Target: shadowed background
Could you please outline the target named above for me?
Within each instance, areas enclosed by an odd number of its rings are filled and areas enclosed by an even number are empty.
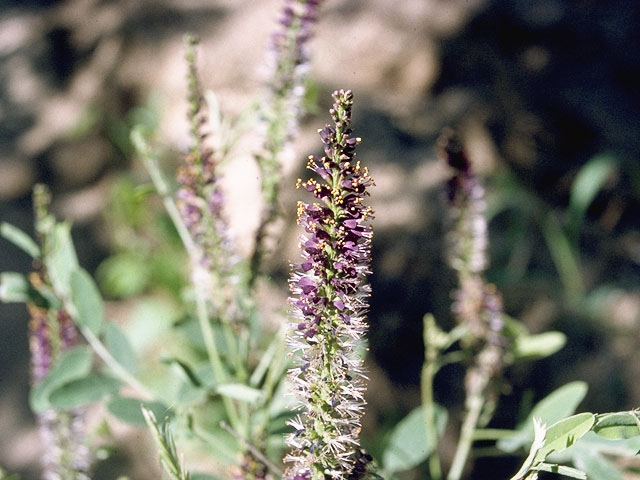
[[[556,328],[569,336],[566,348],[547,360],[509,370],[506,375],[513,388],[493,422],[497,427],[513,427],[521,398],[528,388],[537,400],[567,381],[579,379],[590,383],[590,392],[580,409],[600,412],[637,407],[640,402],[640,354],[636,346],[640,325],[640,47],[640,5],[633,1],[407,0],[327,0],[312,46],[312,75],[319,108],[304,118],[294,160],[286,165],[281,202],[286,217],[280,226],[285,235],[267,262],[277,299],[285,302],[289,260],[296,260],[295,179],[304,174],[305,156],[321,149],[316,132],[328,119],[331,90],[348,87],[355,92],[354,131],[364,139],[358,154],[377,181],[370,201],[376,211],[371,304],[369,412],[365,418],[365,434],[373,439],[420,402],[418,384],[422,357],[422,315],[432,311],[442,325],[451,325],[450,293],[455,281],[443,258],[442,185],[447,173],[435,158],[434,142],[443,126],[456,126],[489,192],[491,265],[488,276],[503,293],[506,313],[523,321],[533,333]],[[141,172],[127,140],[133,110],[142,105],[155,105],[161,139],[178,152],[188,146],[182,35],[189,31],[201,37],[198,59],[202,84],[216,93],[225,113],[237,114],[259,95],[264,54],[281,5],[278,1],[223,0],[145,1],[0,1],[0,218],[32,233],[31,188],[35,182],[45,182],[53,189],[55,214],[74,221],[74,237],[82,265],[92,272],[110,252],[109,230],[103,216],[116,180],[125,172]],[[0,305],[0,465],[29,479],[38,476],[38,439],[26,400],[28,392],[27,315],[23,305]],[[582,218],[572,253],[579,261],[579,277],[558,275],[562,260],[553,257],[553,240],[543,235],[540,218],[571,219],[571,191],[579,171],[600,157],[609,167]],[[250,250],[259,201],[257,172],[250,154],[233,158],[226,181],[231,223],[245,251]],[[437,378],[437,401],[456,406],[462,398],[461,373],[453,369]],[[29,259],[4,240],[0,240],[0,271],[29,271]],[[121,461],[133,478],[152,478],[123,453]],[[475,478],[495,465],[482,461]]]

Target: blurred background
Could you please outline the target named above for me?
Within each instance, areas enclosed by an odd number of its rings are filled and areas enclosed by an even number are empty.
[[[371,378],[364,434],[371,445],[419,402],[419,374],[423,359],[422,316],[431,311],[442,326],[451,326],[450,301],[456,278],[444,260],[442,191],[447,172],[436,160],[434,144],[443,126],[456,127],[487,189],[491,249],[488,277],[502,292],[506,312],[535,332],[557,329],[569,336],[566,347],[550,358],[506,371],[509,385],[492,425],[498,428],[514,427],[524,400],[535,401],[570,380],[585,380],[591,388],[579,410],[603,412],[640,406],[640,150],[640,3],[630,0],[401,0],[326,0],[313,43],[311,113],[304,117],[293,160],[286,165],[281,199],[283,236],[267,263],[271,281],[264,287],[273,322],[280,321],[287,297],[288,262],[296,259],[295,178],[304,175],[305,156],[321,149],[316,132],[327,120],[332,90],[348,87],[355,92],[354,130],[364,140],[358,154],[377,181],[370,200],[376,212],[373,262],[369,369]],[[261,92],[265,51],[282,3],[277,0],[67,0],[3,0],[0,11],[0,218],[32,233],[31,189],[37,181],[51,186],[56,216],[71,220],[81,264],[97,274],[115,320],[125,313],[127,294],[145,294],[149,288],[172,288],[172,250],[153,251],[153,239],[141,246],[164,262],[153,279],[135,279],[122,288],[116,267],[104,267],[105,261],[124,250],[127,222],[144,224],[144,216],[126,204],[136,185],[148,181],[127,137],[134,123],[150,124],[172,152],[184,151],[188,145],[182,36],[186,31],[200,36],[199,62],[202,85],[216,93],[223,112],[233,116],[248,108]],[[27,315],[23,305],[0,305],[0,465],[29,479],[38,477],[39,443],[28,404]],[[249,149],[231,159],[227,178],[228,214],[236,237],[248,252],[258,217],[259,179]],[[437,377],[436,398],[445,405],[460,409],[462,372],[453,368]],[[7,242],[0,239],[0,271],[30,271],[30,259]],[[512,473],[517,463],[480,459],[474,478],[486,478],[484,471]],[[124,472],[142,480],[152,475],[125,453],[119,453]],[[178,154],[166,156],[166,172],[172,174]],[[142,434],[128,431],[129,440]]]

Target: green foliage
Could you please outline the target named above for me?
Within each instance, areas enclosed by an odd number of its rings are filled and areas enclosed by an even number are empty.
[[[141,409],[146,422],[151,431],[159,453],[160,461],[165,472],[171,480],[190,480],[191,476],[182,463],[182,459],[178,455],[174,440],[166,420],[161,424],[158,423],[154,414],[151,410],[142,406]]]
[[[77,316],[75,318],[76,322],[79,326],[87,328],[96,335],[99,335],[103,327],[104,321],[104,309],[102,299],[97,287],[90,274],[83,269],[75,269],[70,274],[71,298],[72,302],[75,307]]]
[[[563,348],[566,343],[566,336],[560,332],[552,331],[534,335],[521,335],[515,338],[512,352],[516,360],[532,360],[545,358],[555,353]]]
[[[381,458],[383,470],[391,474],[413,468],[425,461],[437,445],[432,443],[428,434],[424,416],[423,407],[417,407],[396,425],[390,434],[388,441]],[[436,422],[438,437],[442,436],[447,420],[447,412],[443,407],[437,406],[436,411]]]
[[[90,372],[93,360],[92,353],[89,348],[83,346],[79,346],[64,352],[54,364],[48,375],[40,382],[33,387],[30,392],[30,405],[33,411],[37,413],[43,412],[47,409],[52,407],[50,396],[59,388],[69,383],[86,377]]]
[[[569,230],[573,233],[574,237],[578,235],[588,209],[598,193],[603,187],[609,177],[613,174],[617,167],[616,159],[611,154],[601,154],[592,158],[586,163],[582,167],[576,176],[572,186],[569,204],[569,215],[570,221]]]
[[[151,411],[156,418],[172,417],[174,412],[161,402],[149,402],[141,400],[137,398],[117,396],[112,396],[106,404],[108,411],[118,419],[128,424],[140,427],[146,425],[146,420],[143,414],[143,409]]]
[[[572,382],[559,388],[537,403],[526,418],[512,436],[499,440],[497,444],[498,448],[507,452],[511,452],[523,447],[533,441],[534,437],[534,432],[533,419],[538,418],[542,422],[549,424],[553,424],[574,413],[578,405],[585,398],[588,388],[585,382]]]
[[[152,277],[149,265],[141,255],[127,252],[111,256],[101,263],[100,267],[97,273],[101,285],[105,292],[110,295],[116,297],[125,298],[141,294],[148,285]]]
[[[621,412],[598,415],[596,423],[592,430],[601,437],[609,439],[627,439],[640,436],[640,418],[637,411],[632,411],[628,412]]]
[[[14,226],[3,221],[0,225],[0,235],[31,256],[31,257],[36,258],[40,257],[40,249],[36,243],[26,233]]]
[[[619,480],[625,480],[619,469],[600,454],[588,449],[581,448],[574,453],[573,461],[577,468],[585,472],[585,478],[594,479]]]
[[[215,388],[215,392],[220,395],[243,402],[254,404],[263,398],[263,394],[262,391],[242,384],[220,384]]]
[[[130,373],[135,375],[138,370],[138,361],[137,356],[127,337],[115,323],[110,322],[105,325],[104,334],[104,342],[107,349],[118,363]]]
[[[590,413],[580,413],[559,421],[547,428],[544,442],[536,452],[533,462],[535,464],[543,462],[550,454],[560,452],[570,447],[576,442],[592,428],[595,421],[595,415]]]
[[[53,226],[50,238],[50,249],[45,255],[44,260],[50,280],[57,295],[61,298],[68,298],[71,294],[71,281],[72,273],[79,268],[77,256],[71,237],[71,225],[68,223],[58,223]]]
[[[7,303],[26,303],[33,300],[33,296],[34,292],[24,275],[16,272],[2,272],[0,275],[0,301]]]
[[[11,473],[7,473],[1,466],[0,468],[0,480],[21,480],[21,477],[17,474]]]
[[[106,396],[117,392],[121,386],[121,382],[109,376],[99,373],[91,373],[83,377],[75,379],[56,388],[49,394],[48,399],[51,406],[56,409],[61,410],[70,410],[82,406],[97,402]]]

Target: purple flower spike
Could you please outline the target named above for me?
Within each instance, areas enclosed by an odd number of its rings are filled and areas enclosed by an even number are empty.
[[[291,158],[293,151],[292,142],[298,133],[298,123],[305,111],[304,99],[310,68],[310,55],[309,46],[318,17],[323,0],[283,0],[284,5],[279,21],[280,25],[278,31],[272,35],[267,57],[266,68],[268,76],[266,84],[266,93],[261,109],[262,120],[260,126],[261,134],[264,138],[261,148],[254,156],[261,173],[262,190],[265,206],[256,236],[256,244],[251,263],[251,270],[254,279],[266,254],[264,242],[269,225],[280,215],[277,203],[282,175],[281,167],[286,157]]]
[[[439,140],[440,156],[450,168],[452,175],[447,184],[447,199],[450,215],[449,246],[448,259],[450,264],[458,273],[459,286],[456,292],[453,310],[458,322],[468,327],[469,335],[465,340],[470,350],[476,352],[465,376],[466,406],[473,405],[476,399],[481,399],[480,408],[484,408],[482,402],[495,403],[499,394],[499,382],[505,363],[508,340],[504,333],[504,318],[501,299],[496,287],[487,283],[484,274],[487,263],[487,224],[484,214],[485,209],[484,190],[476,175],[460,140],[452,130],[446,129]]]
[[[290,371],[290,377],[300,403],[301,416],[290,423],[297,430],[286,438],[293,451],[284,460],[293,464],[284,475],[286,480],[353,479],[362,478],[358,473],[358,436],[364,403],[365,378],[361,360],[356,353],[357,344],[366,331],[367,298],[370,290],[365,278],[369,274],[372,228],[368,222],[372,217],[372,210],[362,202],[368,195],[367,188],[375,184],[366,169],[356,158],[355,149],[361,139],[353,136],[350,128],[352,99],[352,92],[340,90],[333,93],[335,102],[330,112],[336,126],[327,126],[319,132],[326,156],[319,158],[310,155],[307,167],[322,179],[298,180],[298,187],[310,192],[316,199],[315,203],[298,202],[298,221],[305,233],[300,238],[303,261],[295,267],[290,281],[293,322],[289,339],[290,347],[298,357],[298,366]]]
[[[457,271],[478,274],[484,271],[487,265],[487,224],[484,214],[486,207],[486,203],[484,199],[484,189],[473,172],[468,158],[463,148],[460,140],[453,130],[448,129],[443,132],[438,142],[441,156],[451,169],[453,174],[447,184],[447,195],[450,208],[451,224],[456,226],[451,228],[448,240],[449,246],[448,259],[451,266]]]

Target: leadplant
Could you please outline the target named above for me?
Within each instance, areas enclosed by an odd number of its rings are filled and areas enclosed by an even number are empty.
[[[306,93],[310,70],[310,54],[309,45],[323,0],[285,0],[279,21],[280,27],[272,36],[266,59],[267,78],[264,97],[261,102],[260,113],[260,123],[263,139],[261,148],[254,156],[261,173],[261,184],[264,206],[256,236],[254,251],[250,263],[253,283],[260,271],[266,247],[265,243],[269,227],[277,218],[279,214],[278,198],[282,175],[283,155],[292,156],[292,143],[297,135],[299,120],[305,112],[303,99]]]
[[[492,413],[486,411],[495,404],[496,391],[495,383],[499,381],[505,362],[504,358],[507,347],[507,341],[503,332],[505,324],[500,296],[495,286],[487,283],[483,275],[487,265],[486,250],[488,245],[486,220],[484,214],[485,204],[484,189],[474,174],[471,164],[457,135],[451,130],[446,130],[439,139],[440,155],[453,172],[447,184],[447,198],[452,225],[449,234],[449,263],[458,274],[459,287],[454,296],[453,310],[459,324],[468,328],[468,334],[461,339],[466,342],[466,348],[474,353],[465,378],[466,398],[465,402],[466,414],[461,428],[460,439],[448,477],[449,480],[457,480],[461,477],[471,446],[473,432],[481,421],[481,415],[485,413],[483,423],[487,424]]]
[[[310,155],[307,167],[322,178],[297,181],[299,186],[312,193],[319,202],[311,204],[298,202],[298,223],[305,229],[299,240],[303,261],[295,266],[290,281],[293,322],[289,339],[290,347],[296,356],[296,366],[288,373],[303,414],[289,423],[295,430],[286,440],[293,450],[284,460],[293,464],[285,474],[285,478],[296,479],[352,478],[357,460],[361,417],[364,409],[365,378],[361,359],[356,351],[366,330],[365,316],[368,308],[367,298],[370,290],[365,278],[369,272],[372,228],[369,222],[373,211],[363,203],[374,180],[356,158],[355,149],[361,138],[352,136],[351,125],[352,92],[342,90],[332,93],[335,103],[330,111],[334,124],[319,131],[326,156],[319,158]]]
[[[78,332],[71,317],[64,306],[62,297],[66,292],[59,285],[54,285],[50,277],[48,266],[52,249],[58,248],[55,230],[60,228],[48,211],[51,196],[47,188],[39,184],[34,190],[34,207],[36,219],[36,229],[39,239],[41,254],[33,260],[37,271],[32,273],[29,280],[34,289],[47,291],[50,295],[48,299],[39,295],[32,298],[26,305],[31,317],[29,324],[29,344],[31,355],[31,374],[33,386],[42,383],[58,360],[79,342]],[[86,445],[85,412],[83,408],[77,408],[63,413],[50,406],[37,413],[40,437],[44,450],[42,458],[44,480],[84,480],[89,478],[90,454]]]
[[[167,421],[159,423],[154,413],[143,405],[141,408],[145,421],[151,432],[158,451],[159,459],[164,471],[168,476],[170,480],[190,480],[191,476],[184,466],[183,460],[177,451],[176,444]]]

